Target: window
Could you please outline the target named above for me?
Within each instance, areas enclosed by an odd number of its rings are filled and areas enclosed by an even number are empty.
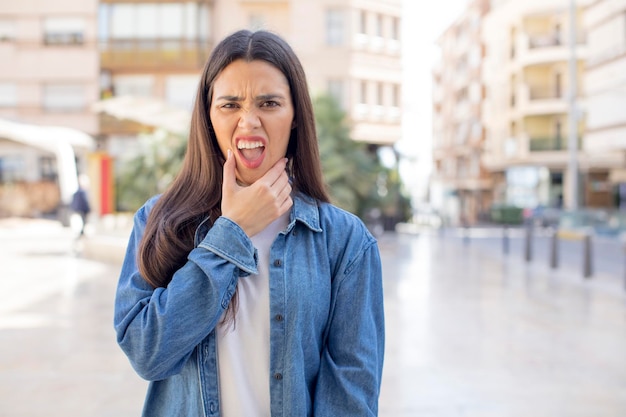
[[[393,85],[392,94],[392,106],[395,107],[400,107],[400,86],[396,84]]]
[[[197,13],[204,15],[204,10],[198,12],[196,8],[189,7],[183,4],[171,3],[158,4],[154,3],[138,4],[120,4],[111,4],[109,20],[110,24],[110,36],[114,39],[180,39],[186,37],[190,39],[195,37],[195,32],[199,31],[196,18]]]
[[[70,18],[52,17],[44,19],[44,44],[49,45],[81,45],[84,43],[85,23],[84,19],[78,18]]]
[[[41,156],[39,159],[39,163],[40,177],[45,180],[55,181],[58,177],[58,172],[56,162],[56,157],[48,156]]]
[[[397,17],[393,17],[391,23],[392,24],[391,31],[391,38],[394,40],[399,40],[400,38],[400,19]]]
[[[375,32],[377,37],[383,37],[383,16],[379,14],[376,17],[376,23]]]
[[[186,109],[191,111],[195,100],[198,85],[199,81],[199,77],[195,75],[179,75],[177,76],[170,76],[166,78],[165,85],[165,91],[166,101],[171,105],[178,108]]]
[[[367,82],[365,81],[361,81],[360,83],[359,102],[359,103],[363,104],[367,104]]]
[[[343,86],[344,84],[342,80],[328,80],[328,94],[333,97],[342,109],[345,109]]]
[[[73,84],[50,84],[43,87],[43,106],[45,110],[52,111],[76,111],[83,110],[86,106],[86,92],[83,85]]]
[[[154,76],[148,75],[127,75],[125,76],[116,76],[113,80],[113,88],[115,92],[115,95],[119,96],[128,95],[140,97],[151,97],[153,96],[155,80],[154,81]]]
[[[359,13],[359,33],[363,34],[367,34],[367,12],[363,10],[362,9]]]
[[[22,156],[18,155],[4,155],[0,157],[0,183],[10,183],[24,180],[26,177],[26,170],[25,163]]]
[[[8,83],[0,82],[0,108],[5,107],[17,107],[17,88],[15,83]]]
[[[255,30],[264,29],[266,26],[266,20],[264,16],[260,14],[251,14],[249,18],[249,27],[251,30]]]
[[[328,10],[326,14],[326,39],[327,45],[334,46],[338,46],[343,44],[344,40],[344,22],[343,11],[334,9],[332,10]]]
[[[203,3],[199,5],[197,21],[202,23],[198,25],[198,38],[205,41],[211,39],[211,29],[210,22],[212,22],[211,9],[209,5]]]
[[[378,83],[377,86],[377,95],[376,104],[379,106],[383,106],[384,104],[384,84],[382,83]]]
[[[7,19],[0,19],[0,42],[4,42],[13,41],[15,38],[15,26],[14,21]]]

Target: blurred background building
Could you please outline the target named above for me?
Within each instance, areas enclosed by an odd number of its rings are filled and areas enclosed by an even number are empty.
[[[89,106],[98,99],[100,71],[96,38],[97,5],[95,1],[72,0],[15,2],[2,0],[0,6],[0,111],[0,215],[37,215],[55,211],[62,199],[67,204],[77,186],[77,170],[86,169],[88,156],[94,145],[91,135],[98,134],[97,118]],[[52,129],[36,128],[49,125],[64,127]]]
[[[13,2],[0,0],[0,75],[0,215],[44,215],[66,205],[79,173],[88,173],[92,186],[90,195],[96,214],[115,212],[115,173],[121,159],[140,147],[142,135],[155,135],[160,129],[184,137],[200,74],[214,43],[238,28],[267,29],[280,33],[293,46],[306,68],[312,96],[329,92],[347,114],[351,137],[388,161],[399,157],[395,147],[402,137],[402,118],[430,117],[422,114],[403,114],[402,97],[421,93],[402,90],[402,50],[409,40],[401,39],[404,0],[156,0],[74,0]],[[626,80],[626,0],[468,0],[465,9],[438,38],[439,57],[432,70],[432,177],[427,199],[449,222],[470,224],[490,219],[495,206],[509,206],[532,211],[548,207],[614,209],[626,206]],[[573,150],[567,145],[571,137],[577,145]],[[576,5],[572,26],[570,5]]]
[[[610,207],[626,208],[626,110],[626,45],[626,0],[599,0],[588,5],[584,10],[583,30],[587,32],[588,56],[583,87],[587,105],[587,116],[584,149],[595,161],[602,161],[591,167],[587,186],[592,197],[603,197],[598,202]]]
[[[0,60],[5,63],[0,69],[0,118],[38,126],[51,125],[70,127],[95,139],[88,147],[73,145],[78,161],[77,171],[85,171],[91,176],[93,205],[99,215],[115,211],[113,173],[117,159],[138,147],[137,137],[162,128],[177,134],[185,134],[200,74],[214,44],[228,34],[240,28],[267,29],[279,33],[294,47],[306,70],[312,94],[330,93],[348,114],[353,140],[367,143],[373,153],[381,147],[392,147],[401,136],[401,30],[402,0],[330,0],[326,1],[290,0],[259,1],[241,0],[86,0],[75,0],[15,2],[0,0]],[[34,146],[16,144],[15,139],[5,138],[0,145],[0,183],[30,182],[47,177],[58,182],[58,161],[37,150],[38,163],[25,162]],[[21,214],[37,214],[26,207]],[[29,173],[42,171],[37,179]]]
[[[440,208],[454,222],[466,218],[471,224],[481,217],[488,218],[494,205],[510,206],[533,210],[550,207],[615,209],[623,198],[625,157],[624,152],[624,120],[625,89],[626,1],[500,0],[491,2],[469,1],[465,14],[448,28],[440,38],[441,59],[434,68],[433,129],[436,191]],[[487,178],[479,184],[483,187],[477,204],[467,196],[467,179]],[[576,150],[569,152],[570,119],[575,130]],[[479,36],[473,36],[467,21],[475,22]],[[482,101],[482,109],[472,109],[470,103]],[[570,23],[572,3],[574,28]]]
[[[441,51],[440,59],[433,70],[433,150],[434,166],[431,196],[434,204],[440,207],[453,220],[475,223],[481,214],[489,210],[492,199],[492,179],[481,161],[485,140],[485,131],[482,113],[482,104],[485,97],[485,88],[482,76],[482,69],[485,51],[481,35],[482,22],[489,9],[489,0],[475,0],[470,2],[462,15],[439,37],[437,44]]]

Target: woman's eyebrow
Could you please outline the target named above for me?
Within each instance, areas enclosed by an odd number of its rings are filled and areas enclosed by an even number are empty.
[[[216,100],[235,101],[241,101],[242,99],[241,97],[232,95],[226,95],[216,98]]]
[[[267,100],[278,99],[282,99],[286,98],[282,95],[277,93],[271,93],[269,94],[263,94],[256,96],[256,99],[259,100]]]
[[[281,99],[285,99],[285,96],[281,94],[275,93],[270,93],[266,94],[262,94],[255,97],[255,100],[266,100]],[[242,97],[234,95],[224,95],[216,98],[216,101],[220,100],[223,101],[242,101],[243,99]]]

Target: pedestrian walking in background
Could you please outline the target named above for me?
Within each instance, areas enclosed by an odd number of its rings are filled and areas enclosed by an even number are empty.
[[[151,198],[137,213],[117,288],[114,321],[118,342],[139,375],[150,381],[144,405],[144,416],[247,416],[377,416],[383,360],[384,328],[381,263],[376,241],[357,217],[331,205],[323,182],[312,106],[302,65],[288,44],[277,35],[264,31],[239,31],[220,42],[211,54],[201,77],[192,117],[188,146],[181,171],[164,194]]]
[[[78,237],[84,236],[85,231],[85,227],[87,223],[88,216],[91,210],[87,193],[89,185],[88,177],[84,175],[79,175],[78,182],[79,186],[73,195],[70,207],[73,212],[79,215],[81,220],[80,229]]]

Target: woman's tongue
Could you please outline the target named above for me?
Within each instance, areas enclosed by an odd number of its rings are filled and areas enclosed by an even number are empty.
[[[256,148],[248,149],[240,149],[240,152],[242,156],[245,160],[249,162],[253,162],[257,160],[262,154],[264,150],[264,147],[254,147]]]

